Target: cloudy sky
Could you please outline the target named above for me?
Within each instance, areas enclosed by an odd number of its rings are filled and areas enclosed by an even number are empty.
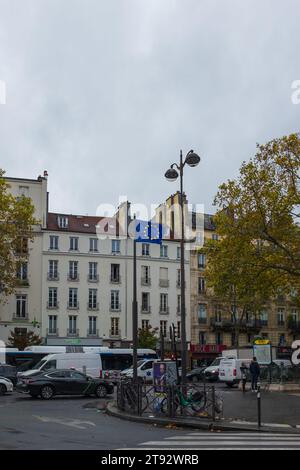
[[[163,175],[169,164],[178,159],[180,147],[186,152],[192,148],[203,158],[197,169],[187,169],[185,183],[190,202],[205,204],[206,211],[212,211],[212,200],[220,183],[236,175],[241,162],[254,154],[256,144],[300,129],[300,105],[291,104],[292,82],[300,79],[300,0],[148,0],[0,0],[0,79],[6,83],[6,105],[0,105],[0,164],[8,176],[36,178],[46,168],[49,173],[50,208],[54,211],[88,214],[94,214],[101,203],[117,203],[119,195],[127,195],[130,201],[149,204],[159,202],[177,189],[177,185],[166,182]]]

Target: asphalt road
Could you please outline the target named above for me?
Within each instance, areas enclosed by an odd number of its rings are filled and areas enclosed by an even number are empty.
[[[197,433],[187,429],[172,429],[125,421],[111,417],[91,406],[94,402],[92,398],[72,397],[56,397],[52,400],[48,401],[37,399],[15,393],[0,397],[0,449],[15,450],[100,450],[150,448],[162,449],[167,448],[226,448],[241,447],[252,448],[256,447],[263,448],[295,447],[300,448],[300,437],[276,436],[253,435],[201,432]],[[255,397],[250,394],[244,395],[237,389],[229,389],[217,383],[218,392],[223,396],[226,410],[231,408],[230,415],[237,409],[239,402],[244,418],[255,404]],[[268,406],[275,412],[285,403],[290,409],[290,413],[296,416],[298,412],[299,397],[276,396],[271,394]],[[284,414],[289,415],[286,408]]]

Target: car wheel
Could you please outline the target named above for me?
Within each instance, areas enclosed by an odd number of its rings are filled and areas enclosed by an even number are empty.
[[[3,396],[7,391],[7,389],[5,385],[4,384],[0,384],[0,396]]]
[[[41,397],[46,400],[53,398],[54,394],[54,391],[52,387],[47,385],[46,385],[42,387],[40,393]]]
[[[95,394],[97,398],[105,398],[107,395],[107,390],[105,386],[103,385],[98,385],[95,391]]]

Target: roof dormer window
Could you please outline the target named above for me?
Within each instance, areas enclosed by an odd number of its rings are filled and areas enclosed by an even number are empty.
[[[58,218],[58,227],[62,229],[64,229],[68,228],[68,218],[67,216],[59,215]]]

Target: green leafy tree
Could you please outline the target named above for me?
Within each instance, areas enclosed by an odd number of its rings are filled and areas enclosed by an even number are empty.
[[[5,299],[6,296],[12,293],[18,284],[18,280],[16,274],[19,264],[25,261],[27,258],[28,241],[32,240],[33,236],[33,227],[37,222],[34,217],[34,208],[30,198],[23,197],[14,197],[9,191],[9,185],[4,178],[4,171],[0,169],[0,291],[2,295],[0,301]]]
[[[42,339],[32,331],[31,331],[24,333],[15,332],[11,332],[11,334],[8,340],[8,346],[12,347],[17,348],[20,350],[24,350],[26,347],[35,345],[39,345],[42,343]]]
[[[257,146],[257,154],[249,161],[242,164],[238,178],[234,180],[230,180],[220,186],[214,202],[218,209],[214,219],[220,240],[216,242],[210,241],[205,247],[208,257],[207,280],[215,295],[229,305],[231,310],[236,311],[235,305],[242,314],[236,322],[236,331],[238,335],[239,324],[247,312],[258,312],[270,298],[278,293],[293,293],[294,301],[299,301],[297,292],[300,286],[300,233],[299,226],[300,188],[299,184],[300,156],[300,139],[297,133]]]
[[[152,328],[150,325],[145,328],[140,328],[138,331],[138,346],[139,348],[143,348],[156,349],[156,347],[158,340],[158,328]]]

